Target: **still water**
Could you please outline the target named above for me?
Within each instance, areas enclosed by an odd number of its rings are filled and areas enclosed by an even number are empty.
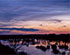
[[[0,40],[1,44],[5,46],[8,46],[16,51],[16,53],[20,55],[20,53],[27,53],[24,55],[70,55],[70,42],[56,41],[52,41],[41,39],[33,39],[29,38],[31,39],[25,38],[27,39],[10,39],[4,40]]]

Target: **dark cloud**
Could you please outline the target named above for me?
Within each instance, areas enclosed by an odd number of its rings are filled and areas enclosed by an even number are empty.
[[[63,27],[67,27],[65,24]]]
[[[0,34],[9,33],[11,32],[9,31],[0,31]]]
[[[43,24],[40,24],[40,26],[43,26]]]
[[[3,31],[5,30],[1,31],[0,30],[0,35],[9,34],[9,33],[13,34],[9,31]]]
[[[2,24],[0,25],[1,27],[12,26],[20,26],[22,25],[18,25],[8,24]]]
[[[54,19],[52,19],[52,21],[56,21],[56,24],[58,22],[62,22],[62,20]]]
[[[28,28],[0,28],[2,30],[14,30],[25,31],[33,31],[31,32],[36,31],[40,31],[38,29],[34,29],[30,28],[26,29]]]

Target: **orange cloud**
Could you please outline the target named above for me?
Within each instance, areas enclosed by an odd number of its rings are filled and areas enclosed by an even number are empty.
[[[70,32],[66,32],[68,31],[65,32],[61,32],[51,31],[37,31],[33,32],[27,31],[29,32],[25,31],[20,31],[14,30],[10,32],[15,33],[26,34],[70,34]]]

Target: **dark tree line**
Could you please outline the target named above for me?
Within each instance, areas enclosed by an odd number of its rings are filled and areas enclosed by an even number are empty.
[[[30,38],[43,39],[50,40],[53,41],[51,40],[58,41],[56,40],[61,41],[70,42],[70,34],[63,34],[57,35],[53,34],[45,35],[47,34],[43,35],[39,35],[36,34],[32,35],[0,35],[0,39],[20,39],[24,38],[22,39],[26,38]]]

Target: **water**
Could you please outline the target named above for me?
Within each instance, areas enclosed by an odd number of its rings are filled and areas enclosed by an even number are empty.
[[[26,53],[27,55],[63,55],[64,54],[64,55],[69,55],[70,54],[70,42],[63,42],[63,41],[49,41],[49,40],[44,40],[44,39],[32,39],[30,38],[30,39],[29,38],[26,38],[26,39],[15,39],[15,40],[14,39],[0,40],[1,44],[3,44],[4,46],[8,46],[16,51],[16,53],[20,55],[21,52]],[[53,49],[53,47],[52,47],[54,45],[55,46],[54,49]],[[56,50],[56,52],[59,52],[55,54],[55,50]],[[46,47],[49,46],[49,47]],[[61,46],[59,47],[59,46]],[[53,50],[54,50],[54,51]]]

